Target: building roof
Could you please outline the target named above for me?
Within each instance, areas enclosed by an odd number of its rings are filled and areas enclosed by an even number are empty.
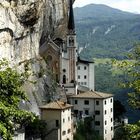
[[[52,102],[51,102],[47,104],[40,107],[40,109],[53,110],[63,110],[69,108],[71,108],[73,106],[71,105],[61,101],[54,101]]]
[[[78,62],[86,64],[93,63],[94,63],[94,61],[90,61],[81,59],[82,58],[78,57]]]
[[[73,7],[73,2],[74,1],[70,0],[70,6],[69,15],[68,28],[69,30],[73,30],[74,32],[75,28],[74,18]]]
[[[113,97],[113,94],[104,93],[95,91],[86,91],[88,92],[80,93],[81,94],[71,96],[70,98],[83,98],[96,99],[103,99]]]

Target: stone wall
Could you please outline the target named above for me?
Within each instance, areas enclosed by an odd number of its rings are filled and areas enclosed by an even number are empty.
[[[66,34],[68,6],[68,0],[1,0],[0,3],[0,59],[5,58],[9,61],[11,65],[16,65],[27,62],[27,61],[32,60],[30,65],[31,71],[39,73],[41,68],[46,68],[46,65],[44,61],[41,57],[39,53],[41,45],[48,42],[51,37],[51,39],[60,38],[64,38]],[[46,83],[49,87],[51,85],[51,81],[48,77],[42,78],[37,76],[31,78],[37,82],[35,85],[27,83],[25,86],[25,90],[27,91],[30,101],[30,103],[22,103],[21,102],[22,106],[26,104],[26,108],[38,114],[39,114],[38,106],[42,104],[42,102],[47,96],[47,89],[45,89]],[[24,69],[21,65],[19,69]]]

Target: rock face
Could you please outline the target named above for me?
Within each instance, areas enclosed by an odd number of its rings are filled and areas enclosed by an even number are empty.
[[[18,65],[19,63],[23,63],[27,61],[32,60],[32,64],[30,64],[31,71],[39,72],[42,67],[46,66],[44,62],[41,58],[39,53],[40,49],[43,44],[48,42],[50,38],[54,39],[58,37],[60,38],[64,38],[67,31],[66,26],[67,28],[68,0],[1,0],[0,3],[0,58],[6,58],[13,65]],[[38,114],[38,106],[41,105],[43,100],[46,95],[46,91],[44,88],[46,83],[50,84],[48,80],[37,77],[33,77],[38,82],[35,85],[27,84],[25,88],[28,94],[30,100],[30,104],[28,104],[28,109]]]

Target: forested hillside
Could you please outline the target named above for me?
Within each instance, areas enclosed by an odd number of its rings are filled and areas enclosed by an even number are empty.
[[[128,77],[125,77],[125,75],[118,73],[120,72],[113,73],[110,58],[122,59],[126,59],[127,54],[132,52],[135,43],[140,41],[140,15],[130,13],[111,8],[107,6],[103,5],[98,5],[93,4],[83,7],[79,8],[75,8],[75,21],[76,25],[77,35],[79,46],[81,52],[81,56],[85,57],[87,59],[91,59],[95,58],[95,87],[97,91],[107,92],[115,94],[114,99],[122,102],[122,104],[126,107],[126,111],[125,115],[129,118],[129,122],[134,122],[139,119],[139,111],[133,110],[129,107],[127,100],[128,100],[127,94],[129,91],[129,89],[125,89],[120,86],[120,84],[128,80]],[[103,59],[108,57],[109,59]]]
[[[74,10],[75,14],[75,18],[77,34],[78,39],[79,47],[83,48],[81,54],[83,56],[86,58],[111,58],[124,59],[127,53],[131,51],[133,47],[133,43],[134,44],[140,40],[140,15],[130,13],[121,11],[116,9],[114,9],[104,5],[98,5],[92,4],[81,8],[75,8]]]

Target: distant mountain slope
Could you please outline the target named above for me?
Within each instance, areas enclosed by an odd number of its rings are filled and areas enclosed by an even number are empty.
[[[121,59],[125,58],[126,53],[127,53],[132,50],[133,46],[133,44],[139,41],[140,39],[140,15],[130,13],[121,11],[104,5],[100,5],[90,4],[92,5],[88,5],[81,8],[76,8],[74,9],[75,15],[75,19],[77,34],[78,38],[79,46],[83,48],[81,53],[81,55],[87,58],[91,58],[95,57],[99,58],[103,58],[107,57]]]

